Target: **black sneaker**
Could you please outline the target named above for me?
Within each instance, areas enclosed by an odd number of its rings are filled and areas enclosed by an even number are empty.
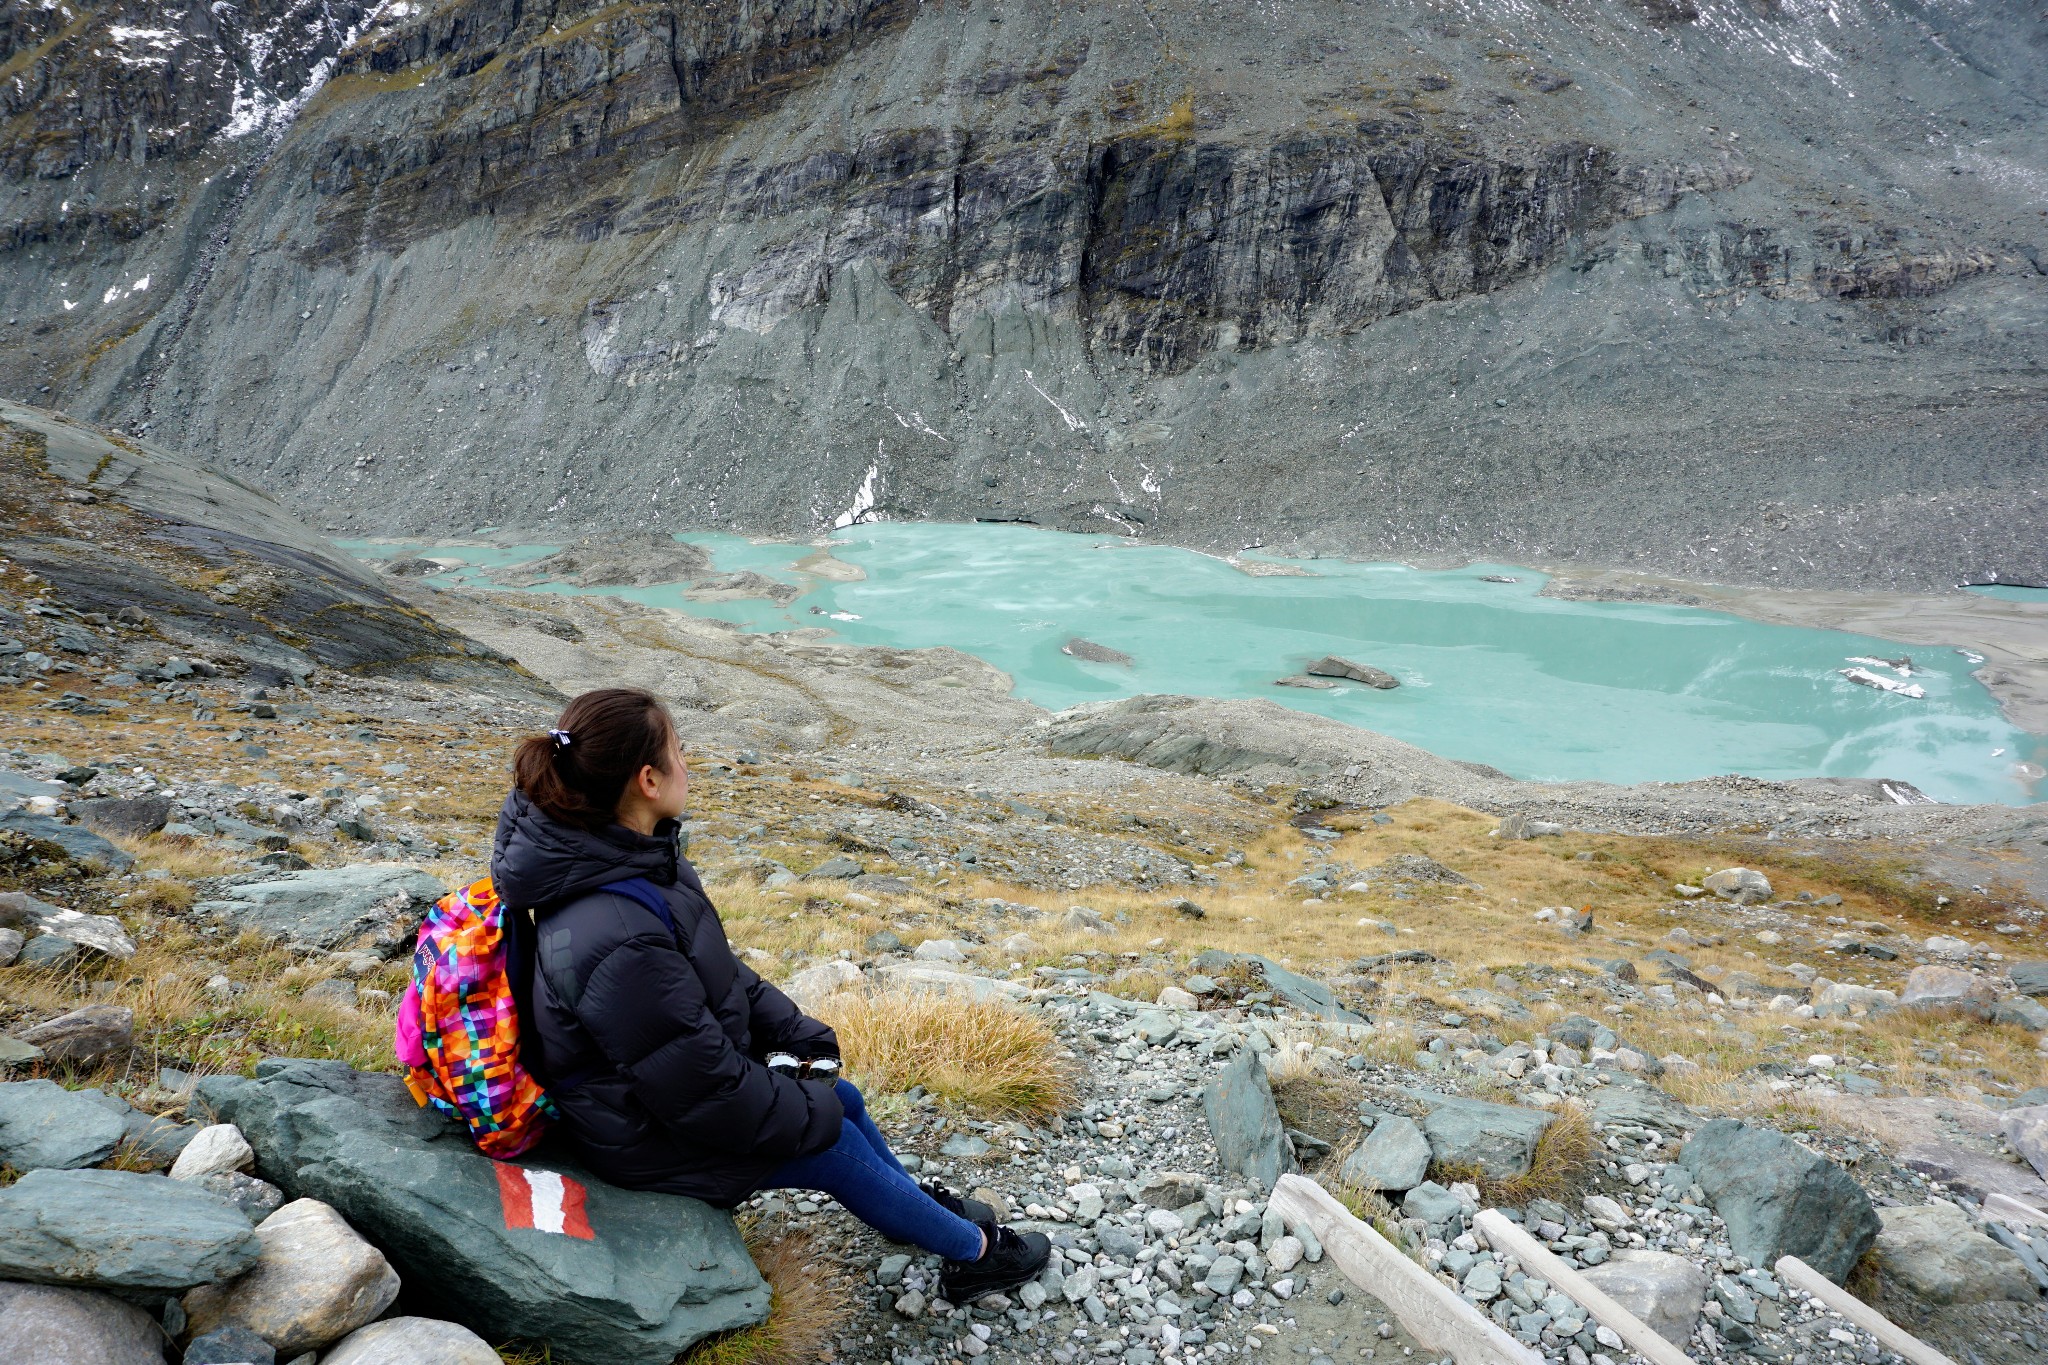
[[[1019,1232],[992,1222],[979,1224],[987,1239],[987,1248],[979,1259],[970,1263],[947,1259],[942,1265],[941,1288],[948,1303],[967,1305],[983,1297],[1034,1279],[1049,1261],[1051,1245],[1046,1235],[1033,1231]]]
[[[996,1221],[994,1210],[984,1202],[959,1196],[945,1187],[934,1182],[925,1182],[920,1185],[921,1190],[937,1203],[955,1215],[975,1224],[992,1223]]]

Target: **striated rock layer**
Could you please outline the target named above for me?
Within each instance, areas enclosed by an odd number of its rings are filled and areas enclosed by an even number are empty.
[[[208,11],[133,0],[88,10],[25,11],[0,25],[0,160],[13,220],[0,225],[0,389],[129,425],[266,484],[338,530],[399,533],[515,526],[562,539],[617,526],[807,533],[864,516],[1025,520],[1220,547],[1585,561],[1744,581],[1918,585],[2043,573],[2048,226],[2039,213],[2048,18],[2022,7],[1908,5],[1897,0],[1585,0],[1515,11],[1419,0],[1318,0],[1262,10],[1218,3],[618,3],[432,0]]]

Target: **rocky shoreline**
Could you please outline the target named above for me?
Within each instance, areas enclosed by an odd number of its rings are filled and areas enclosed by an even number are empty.
[[[1973,673],[1999,701],[2006,718],[2031,734],[2048,734],[2048,592],[2039,604],[2004,601],[1957,589],[1943,594],[1829,589],[1782,589],[1696,582],[1576,565],[1545,568],[1555,576],[1544,594],[1594,600],[1660,602],[1720,610],[1767,623],[1844,630],[1908,644],[1949,647],[1979,658]]]

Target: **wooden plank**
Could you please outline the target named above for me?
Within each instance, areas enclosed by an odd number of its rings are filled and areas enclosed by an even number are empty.
[[[1278,1180],[1270,1202],[1291,1228],[1307,1227],[1347,1278],[1386,1305],[1411,1336],[1426,1349],[1449,1352],[1458,1365],[1545,1365],[1539,1352],[1524,1345],[1355,1216],[1317,1183],[1295,1173]]]
[[[1986,1195],[1982,1206],[1985,1217],[2009,1224],[2019,1224],[2048,1229],[2048,1213],[2040,1209],[2004,1194],[1994,1192]]]
[[[1773,1267],[1781,1281],[1816,1298],[1828,1308],[1874,1336],[1882,1347],[1898,1354],[1914,1365],[1956,1365],[1949,1357],[1922,1342],[1894,1324],[1877,1310],[1859,1300],[1796,1257],[1784,1256]]]
[[[1587,1310],[1596,1321],[1614,1330],[1629,1347],[1656,1365],[1693,1365],[1685,1351],[1651,1328],[1583,1275],[1549,1250],[1537,1238],[1493,1208],[1479,1212],[1473,1224],[1496,1252],[1517,1257],[1525,1272],[1542,1279]]]

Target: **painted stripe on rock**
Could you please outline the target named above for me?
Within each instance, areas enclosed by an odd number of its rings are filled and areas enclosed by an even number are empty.
[[[586,1215],[587,1191],[581,1183],[557,1172],[494,1162],[506,1228],[523,1228],[592,1241],[595,1235]]]

